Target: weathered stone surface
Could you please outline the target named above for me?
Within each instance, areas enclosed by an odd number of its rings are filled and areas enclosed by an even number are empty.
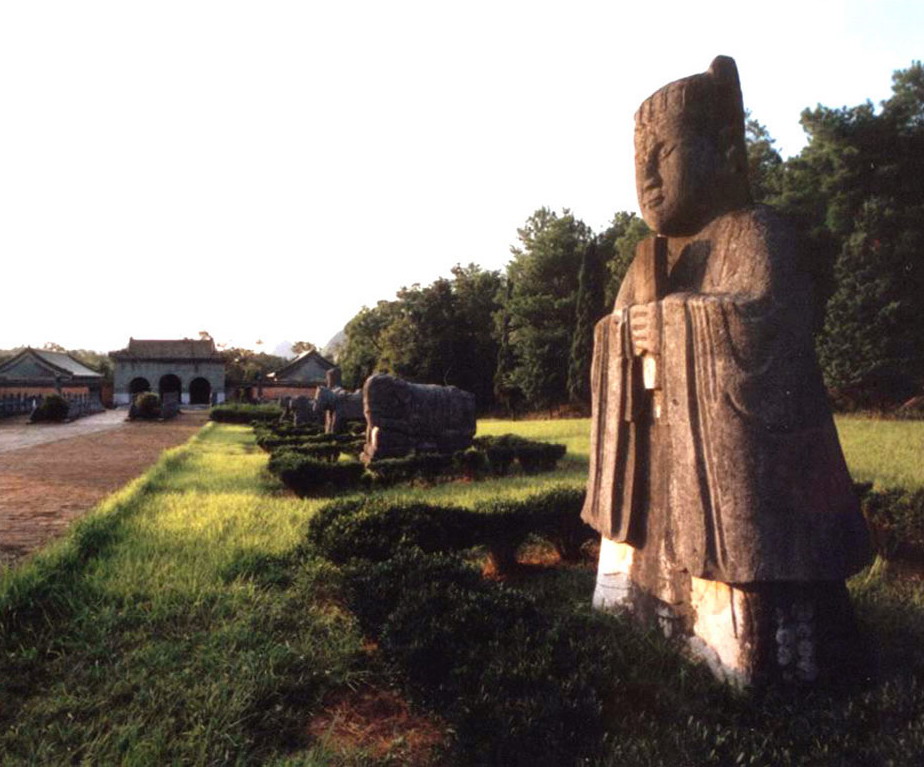
[[[176,392],[165,392],[162,397],[161,402],[161,418],[165,420],[175,417],[179,412],[180,398],[180,394]]]
[[[366,441],[362,457],[367,462],[380,458],[405,456],[412,451],[448,453],[464,449],[471,445],[476,430],[475,395],[452,386],[413,384],[389,375],[379,374],[368,377],[363,388],[363,401],[367,426]]]
[[[734,61],[719,56],[707,72],[669,84],[645,101],[636,116],[636,176],[642,215],[658,236],[641,243],[616,299],[614,312],[597,324],[592,378],[593,400],[590,472],[583,518],[605,536],[596,602],[621,605],[670,632],[692,637],[726,663],[731,678],[745,682],[769,676],[768,616],[789,607],[787,587],[819,599],[869,560],[868,538],[834,428],[812,344],[813,297],[810,276],[803,271],[790,227],[768,207],[752,204],[747,182],[742,101]],[[736,617],[707,620],[707,614]],[[700,583],[725,584],[711,590]]]
[[[293,415],[293,422],[294,426],[302,426],[318,422],[316,404],[311,398],[302,395],[294,398],[291,402],[291,407]]]
[[[326,387],[319,387],[315,396],[315,400],[319,421],[323,419],[326,433],[340,433],[346,430],[348,423],[365,421],[365,416],[363,410],[362,391],[350,392],[342,388],[333,389]]]
[[[342,375],[341,370],[338,366],[326,371],[325,376],[325,380],[327,388],[334,389],[342,388]]]

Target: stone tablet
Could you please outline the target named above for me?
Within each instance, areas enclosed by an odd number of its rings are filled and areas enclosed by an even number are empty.
[[[603,534],[595,603],[607,607],[621,607],[682,637],[722,675],[741,683],[778,678],[814,681],[820,669],[835,672],[836,660],[811,651],[808,661],[780,648],[781,625],[809,614],[827,624],[806,628],[820,642],[822,636],[850,630],[850,610],[842,580],[861,569],[869,558],[868,537],[837,437],[814,352],[812,336],[813,296],[809,275],[802,270],[792,229],[770,207],[752,204],[748,183],[742,99],[734,60],[719,56],[706,72],[668,84],[643,103],[636,116],[636,180],[642,216],[657,235],[641,243],[619,291],[613,313],[597,324],[592,372],[592,435],[587,500],[581,517]]]

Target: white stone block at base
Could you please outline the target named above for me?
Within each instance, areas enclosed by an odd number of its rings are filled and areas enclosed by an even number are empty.
[[[686,643],[692,656],[706,663],[716,678],[738,687],[743,687],[749,682],[750,672],[746,665],[749,648],[745,644],[741,623],[745,615],[744,593],[724,583],[696,578],[690,578],[690,604],[695,614],[693,635],[687,637]],[[636,595],[631,573],[635,552],[632,546],[602,537],[593,604],[595,609],[605,610],[632,609]],[[675,614],[667,603],[658,608],[658,624],[667,637],[675,636]],[[655,595],[662,598],[666,595]]]
[[[719,678],[740,686],[749,678],[749,671],[747,667],[748,649],[745,642],[742,622],[746,614],[745,597],[743,592],[727,584],[693,577],[691,581],[691,603],[695,611],[694,635],[689,642],[690,648],[694,655],[705,660],[715,675]]]
[[[633,586],[630,575],[635,550],[630,545],[613,541],[604,537],[601,540],[597,579],[593,600],[594,608],[602,610],[631,607],[633,592]]]

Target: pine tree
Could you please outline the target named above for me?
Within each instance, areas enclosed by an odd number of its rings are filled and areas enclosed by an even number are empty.
[[[569,398],[572,403],[585,405],[590,402],[590,372],[593,352],[594,330],[596,323],[605,313],[604,292],[605,280],[598,248],[596,242],[591,242],[585,250],[579,271],[575,321],[572,340],[568,377],[568,388]]]

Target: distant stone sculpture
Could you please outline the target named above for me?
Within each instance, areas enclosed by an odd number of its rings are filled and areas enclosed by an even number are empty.
[[[325,380],[327,388],[334,389],[342,388],[342,373],[340,367],[335,367],[325,371]]]
[[[845,655],[852,614],[843,581],[868,562],[868,538],[827,403],[812,344],[812,285],[800,264],[792,231],[770,208],[752,204],[748,184],[742,99],[734,60],[718,56],[706,72],[668,84],[643,103],[636,116],[636,181],[643,218],[658,235],[642,242],[620,288],[613,313],[597,323],[592,371],[593,409],[589,482],[583,518],[603,535],[594,604],[628,609],[640,619],[684,638],[719,676],[743,684],[778,679],[812,682],[823,672],[833,673]]]
[[[465,449],[471,445],[476,430],[475,395],[452,386],[413,384],[389,375],[378,374],[367,378],[363,388],[363,402],[367,426],[366,439],[362,459],[367,462],[382,458],[405,456],[412,451],[449,453]]]
[[[161,399],[161,419],[165,420],[175,417],[179,414],[180,396],[179,392],[164,392]]]
[[[319,416],[319,420],[323,420],[326,433],[340,433],[346,430],[348,423],[364,421],[365,417],[363,412],[362,391],[350,392],[342,388],[331,389],[326,387],[319,387],[315,396],[315,401]]]
[[[294,398],[291,402],[291,408],[293,415],[293,425],[297,427],[313,424],[318,422],[316,403],[311,398],[301,395]]]

